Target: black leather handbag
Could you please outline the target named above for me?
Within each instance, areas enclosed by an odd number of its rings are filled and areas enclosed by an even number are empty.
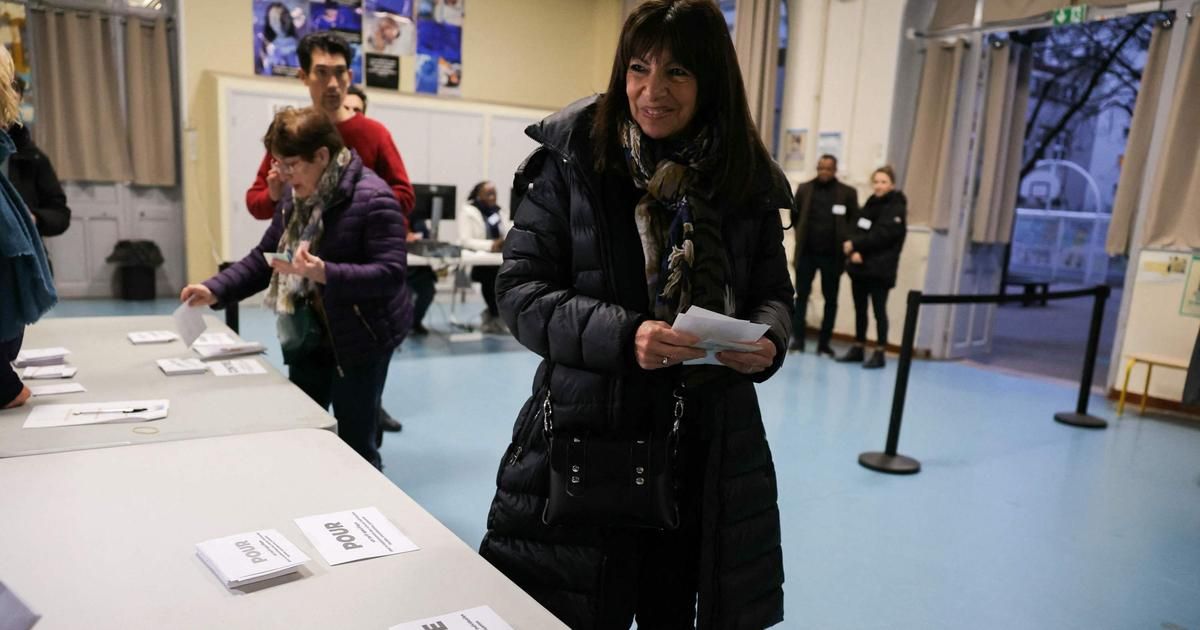
[[[678,528],[679,512],[677,499],[680,424],[684,413],[683,388],[675,390],[674,418],[668,432],[656,434],[652,432],[631,439],[603,438],[554,431],[551,397],[548,392],[543,407],[543,430],[550,449],[550,473],[549,496],[541,519],[548,525],[576,525],[667,530]]]
[[[277,334],[285,363],[290,363],[305,358],[321,347],[325,340],[323,309],[319,296],[310,299],[296,301],[292,314],[280,313],[277,318]]]

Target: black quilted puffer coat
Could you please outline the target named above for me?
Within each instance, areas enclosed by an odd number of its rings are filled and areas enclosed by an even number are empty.
[[[603,589],[607,559],[631,539],[625,533],[602,528],[546,526],[541,519],[548,491],[548,446],[538,411],[548,386],[553,395],[555,426],[599,435],[628,436],[630,426],[644,420],[669,397],[681,374],[678,367],[644,372],[636,363],[633,349],[636,329],[647,318],[648,302],[641,247],[632,218],[633,207],[605,207],[604,176],[592,169],[589,130],[595,106],[592,96],[528,128],[527,134],[542,145],[519,169],[515,185],[526,189],[504,247],[504,262],[496,282],[501,314],[518,341],[544,358],[534,378],[533,393],[518,416],[511,443],[502,459],[481,554],[574,630],[598,627],[596,617],[605,604]],[[776,373],[785,355],[792,314],[793,290],[786,267],[779,208],[791,208],[791,194],[782,173],[773,165],[763,176],[749,207],[729,211],[723,221],[723,237],[731,261],[738,317],[770,325],[767,336],[778,348],[774,366],[750,378],[721,367],[717,379],[688,394],[684,430],[700,431],[707,452],[702,479],[683,480],[703,486],[698,623],[699,628],[763,628],[781,621],[783,612],[783,573],[775,473],[753,385]]]

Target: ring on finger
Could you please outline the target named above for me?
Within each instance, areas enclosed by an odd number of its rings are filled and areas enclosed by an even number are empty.
[[[663,356],[661,363],[662,366],[668,366],[670,362],[670,357],[668,356]]]

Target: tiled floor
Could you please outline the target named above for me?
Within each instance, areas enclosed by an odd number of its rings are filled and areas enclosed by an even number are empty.
[[[1093,412],[1112,421],[1107,431],[1080,430],[1053,422],[1053,412],[1073,408],[1076,390],[1059,383],[1012,376],[953,363],[917,362],[913,367],[900,451],[922,461],[921,474],[895,478],[865,470],[856,463],[858,452],[882,449],[895,376],[893,360],[884,371],[868,371],[808,355],[790,355],[782,371],[759,390],[779,477],[784,534],[787,620],[779,627],[823,629],[1200,629],[1200,425],[1130,417],[1115,421],[1111,405],[1097,397],[1091,401]],[[436,335],[408,341],[392,362],[384,405],[405,423],[404,433],[385,437],[383,455],[388,476],[472,546],[482,538],[498,460],[507,443],[515,415],[529,389],[536,358],[509,338],[456,343]],[[95,301],[63,303],[54,314],[65,316],[169,312],[175,305],[168,301],[137,305]],[[272,317],[261,309],[243,308],[242,336],[274,345]],[[444,329],[446,314],[435,308],[427,324]]]

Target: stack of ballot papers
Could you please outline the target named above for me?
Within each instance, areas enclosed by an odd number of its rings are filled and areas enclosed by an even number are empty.
[[[21,374],[22,378],[31,380],[44,379],[64,379],[74,377],[78,371],[75,367],[63,364],[58,365],[37,367],[26,367]]]
[[[448,613],[438,616],[392,626],[389,630],[428,630],[432,629],[443,630],[514,630],[493,610],[487,606],[481,606],[472,609]]]
[[[148,331],[130,332],[127,336],[131,343],[135,345],[154,344],[167,343],[179,339],[178,335],[170,331],[160,330]]]
[[[193,358],[167,358],[155,360],[158,366],[167,376],[183,375],[205,373],[208,369],[208,365],[199,359]]]
[[[265,345],[258,342],[243,342],[229,344],[215,345],[205,345],[197,344],[192,348],[203,360],[220,359],[237,356],[262,353],[266,351]]]
[[[235,588],[295,572],[310,559],[275,529],[250,532],[207,541],[196,544],[198,556],[228,588]]]
[[[47,366],[63,364],[70,351],[65,348],[59,347],[52,348],[32,349],[21,350],[13,362],[14,367],[19,368],[34,366]]]
[[[23,426],[25,428],[41,428],[110,423],[141,422],[166,418],[169,411],[169,400],[142,400],[80,403],[72,405],[68,404],[39,405],[32,408]]]
[[[675,330],[692,334],[700,338],[700,342],[694,347],[708,351],[704,358],[685,361],[685,364],[704,364],[721,365],[715,357],[716,352],[727,351],[754,352],[760,348],[752,343],[761,338],[770,327],[767,325],[741,320],[707,310],[697,306],[692,306],[685,312],[678,315],[672,327]]]

